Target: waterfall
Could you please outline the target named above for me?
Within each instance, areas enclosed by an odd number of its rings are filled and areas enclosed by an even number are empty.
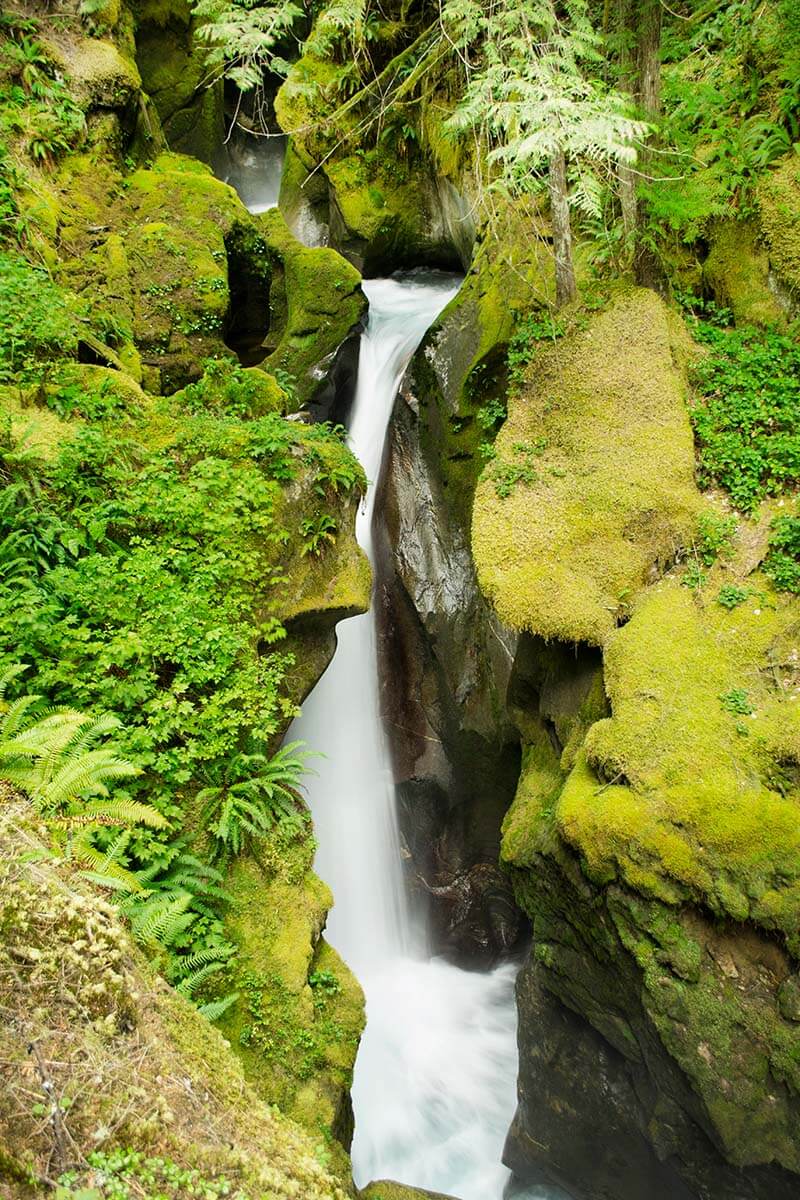
[[[336,655],[288,733],[324,753],[306,787],[319,845],[315,868],[331,887],[335,900],[326,935],[354,971],[367,994],[367,1024],[356,1064],[353,1093],[356,1127],[352,1154],[355,1179],[359,1187],[377,1177],[453,1194],[463,1200],[500,1200],[510,1173],[501,1164],[503,1142],[515,1109],[516,1023],[513,989],[516,968],[509,963],[487,974],[469,972],[426,956],[424,930],[416,927],[404,895],[394,793],[388,748],[379,713],[375,619],[373,612],[339,623]],[[403,372],[426,330],[456,290],[454,278],[439,272],[414,272],[402,277],[364,282],[371,310],[360,353],[358,382],[349,435],[350,444],[371,481],[357,524],[358,541],[371,557],[374,497],[388,423]]]
[[[384,1178],[470,1200],[570,1200],[559,1188],[539,1187],[515,1189],[501,1161],[504,1140],[515,1110],[517,1061],[514,986],[516,967],[508,963],[487,974],[468,972],[427,955],[425,930],[416,925],[404,893],[392,771],[380,716],[374,612],[338,624],[336,655],[288,732],[287,740],[301,739],[322,755],[306,785],[318,843],[315,868],[331,887],[335,900],[325,933],[361,981],[367,999],[367,1024],[357,1059],[352,1094],[356,1125],[352,1156],[356,1184]],[[402,375],[428,327],[458,288],[454,277],[441,272],[419,271],[390,279],[364,281],[371,314],[361,342],[357,388],[348,440],[371,482],[357,521],[357,539],[372,561],[372,516],[387,427]],[[276,138],[225,173],[252,212],[263,211],[277,203],[283,145]]]
[[[387,745],[379,715],[375,616],[372,612],[341,622],[337,628],[337,650],[332,663],[303,706],[303,716],[289,729],[289,739],[301,738],[325,757],[315,761],[316,776],[311,778],[307,788],[318,844],[316,870],[334,890],[335,903],[328,925],[328,936],[361,981],[380,964],[411,952],[415,936],[404,895],[392,776]],[[356,534],[362,549],[372,558],[372,514],[386,431],[401,377],[425,330],[457,288],[452,276],[437,272],[401,280],[366,280],[363,287],[370,301],[369,321],[360,346],[358,381],[349,431],[349,444],[362,464],[370,484],[357,519]]]
[[[223,180],[234,188],[249,211],[256,214],[265,212],[277,206],[279,197],[282,167],[286,145],[286,137],[277,133],[258,137],[243,135],[228,146],[226,155],[222,155],[218,173]]]

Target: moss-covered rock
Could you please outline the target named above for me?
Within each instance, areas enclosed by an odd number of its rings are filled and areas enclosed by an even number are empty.
[[[63,1101],[70,1160],[98,1153],[112,1164],[116,1146],[140,1156],[127,1160],[128,1182],[139,1186],[137,1173],[158,1170],[158,1160],[165,1160],[167,1172],[189,1172],[184,1187],[234,1185],[250,1200],[265,1196],[344,1200],[346,1190],[320,1163],[325,1146],[264,1102],[245,1081],[240,1064],[223,1037],[189,1004],[152,971],[124,932],[112,907],[87,889],[74,871],[49,859],[22,802],[5,791],[0,819],[0,996],[2,1003],[0,1046],[4,1061],[4,1085],[0,1106],[0,1189],[15,1188],[27,1174],[26,1196],[51,1192],[50,1178],[68,1165],[54,1144],[50,1125],[37,1114],[38,1097],[46,1104],[42,1073]],[[92,1186],[92,1170],[78,1166],[74,1186]],[[35,1043],[40,1069],[27,1049]]]
[[[583,757],[568,781],[556,810],[559,829],[582,855],[592,878],[607,879],[618,874],[640,892],[671,902],[691,897],[736,920],[749,918],[784,933],[794,947],[800,915],[800,838],[796,830],[796,794],[791,778],[800,761],[800,715],[795,704],[799,679],[772,665],[791,658],[795,618],[792,605],[770,593],[764,581],[753,582],[754,597],[731,612],[713,602],[701,609],[688,590],[672,579],[656,586],[637,604],[630,622],[606,644],[605,665],[612,715],[589,730]]]
[[[717,304],[731,309],[737,325],[771,326],[783,324],[785,314],[770,284],[769,270],[770,266],[767,250],[758,240],[758,231],[751,223],[729,221],[716,224],[710,239],[710,251],[703,265],[703,284],[713,294]]]
[[[543,238],[535,235],[508,211],[500,227],[502,234],[479,244],[461,288],[427,333],[413,361],[412,370],[420,407],[419,435],[426,459],[442,485],[444,503],[463,531],[469,532],[474,489],[484,462],[480,447],[493,436],[493,420],[486,415],[493,401],[503,410],[508,382],[507,351],[520,316],[547,305],[553,299],[554,279],[550,252]]]
[[[239,860],[229,873],[227,885],[235,901],[226,927],[240,950],[230,974],[241,999],[222,1024],[243,1062],[247,1077],[258,1092],[327,1143],[339,1169],[346,1173],[346,1161],[340,1147],[348,1147],[353,1130],[349,1093],[356,1051],[364,1022],[363,997],[358,983],[333,949],[320,938],[332,899],[328,888],[309,870],[313,843],[300,850],[274,845],[263,862]]]
[[[141,79],[136,65],[112,41],[89,37],[59,40],[52,49],[69,77],[71,89],[77,101],[86,108],[97,108],[121,110],[138,101]]]
[[[792,305],[796,308],[800,291],[800,161],[796,155],[790,155],[777,168],[766,173],[761,180],[758,193],[761,227],[769,252],[770,264],[779,280],[788,291]]]
[[[656,294],[640,289],[622,293],[583,330],[537,354],[521,393],[510,399],[508,418],[495,442],[496,456],[480,478],[473,517],[472,542],[481,587],[506,625],[549,637],[600,645],[628,609],[633,595],[659,567],[671,561],[690,537],[697,508],[692,435],[685,406],[685,338]]]
[[[590,1197],[614,1165],[614,1147],[644,1138],[662,1161],[670,1159],[700,1197],[792,1196],[800,1163],[796,1151],[800,1115],[795,996],[798,855],[795,835],[800,729],[795,711],[798,691],[793,603],[777,597],[753,570],[753,530],[744,528],[732,557],[714,567],[698,596],[672,576],[647,589],[636,602],[630,621],[605,642],[603,660],[610,715],[588,652],[534,644],[516,666],[510,689],[526,744],[519,790],[504,825],[503,856],[513,872],[518,899],[533,920],[537,982],[593,1028],[589,1033],[574,1021],[570,1041],[593,1055],[615,1107],[609,1126],[611,1142],[588,1172]],[[528,1135],[551,1121],[541,1098],[574,1086],[559,1078],[564,1018],[526,982],[520,993],[525,1046],[521,1105],[512,1134],[511,1162],[524,1173],[534,1162],[567,1187],[571,1185],[566,1147],[554,1130],[550,1155],[538,1151]],[[646,1159],[629,1156],[620,1184],[625,1195],[646,1197]],[[716,601],[721,581],[747,578],[746,599],[731,610]],[[577,1131],[595,1101],[595,1089],[573,1098]]]
[[[154,102],[170,147],[183,153],[193,155],[208,163],[213,161],[223,137],[224,121],[223,87],[221,78],[207,87],[204,46],[196,34],[197,24],[188,0],[128,0],[134,15],[136,31],[136,57],[144,89]]]
[[[281,203],[293,221],[304,206],[300,190],[310,170],[328,183],[327,220],[331,244],[368,276],[422,263],[456,265],[464,259],[448,225],[433,171],[420,155],[391,153],[383,144],[365,150],[358,142],[358,110],[349,105],[332,120],[330,98],[347,67],[307,53],[294,64],[274,103],[280,127],[291,136],[293,151],[282,186]],[[319,207],[321,199],[317,190],[310,200]]]
[[[281,213],[275,208],[261,218],[260,227],[274,263],[270,295],[271,323],[265,347],[271,351],[263,363],[264,369],[283,372],[291,376],[296,406],[314,405],[327,386],[327,376],[332,369],[337,352],[348,339],[357,336],[367,307],[358,271],[331,248],[306,248],[291,234]]]
[[[453,1200],[439,1193],[434,1193],[385,1180],[380,1180],[372,1183],[359,1192],[359,1200]]]

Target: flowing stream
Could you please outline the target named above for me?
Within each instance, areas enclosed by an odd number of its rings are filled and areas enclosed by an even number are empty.
[[[336,897],[325,933],[363,984],[367,1002],[367,1024],[357,1059],[352,1094],[356,1125],[352,1153],[354,1176],[359,1187],[379,1177],[472,1200],[498,1200],[513,1193],[515,1200],[570,1200],[556,1188],[510,1189],[510,1172],[500,1163],[504,1141],[515,1109],[517,1060],[514,985],[517,967],[508,963],[488,973],[467,972],[428,954],[426,930],[412,912],[404,888],[389,749],[380,718],[375,617],[372,611],[338,624],[336,655],[287,734],[287,740],[301,738],[322,755],[307,788],[319,846],[315,866]],[[359,542],[372,561],[372,517],[387,428],[402,376],[424,333],[457,290],[458,279],[442,272],[419,271],[363,283],[371,308],[360,349],[358,382],[348,440],[371,481],[355,527]],[[226,174],[251,212],[261,212],[277,204],[284,144],[281,139],[268,139]]]
[[[324,754],[307,786],[319,847],[315,866],[336,897],[326,934],[359,978],[367,997],[367,1024],[356,1065],[353,1093],[356,1127],[352,1155],[357,1185],[382,1177],[454,1195],[463,1200],[500,1200],[510,1173],[501,1165],[502,1146],[515,1108],[516,1020],[513,990],[516,968],[509,963],[489,973],[468,972],[427,955],[425,931],[414,918],[404,893],[389,751],[379,715],[375,616],[370,613],[339,623],[337,653],[288,734]],[[357,390],[349,431],[350,444],[371,483],[357,522],[357,539],[371,558],[375,491],[389,419],[402,375],[425,331],[458,288],[456,279],[440,272],[418,271],[399,277],[364,281],[370,304],[368,326],[362,337]]]

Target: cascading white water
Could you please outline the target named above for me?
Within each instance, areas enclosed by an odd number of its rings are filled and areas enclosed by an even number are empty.
[[[281,134],[269,134],[258,138],[250,137],[246,146],[237,145],[229,154],[228,160],[221,172],[223,180],[234,188],[250,212],[261,213],[278,206],[282,168],[287,139]]]
[[[424,931],[415,927],[404,893],[389,753],[379,713],[374,613],[340,622],[336,655],[288,733],[324,754],[307,786],[319,847],[315,867],[333,890],[335,902],[326,934],[358,976],[367,997],[367,1026],[357,1060],[353,1090],[356,1127],[352,1156],[356,1182],[361,1186],[373,1178],[385,1178],[451,1194],[463,1200],[500,1200],[510,1173],[500,1164],[503,1142],[514,1112],[516,1071],[514,967],[507,964],[488,974],[465,972],[445,962],[426,958]],[[434,272],[416,272],[401,278],[365,281],[371,315],[361,343],[358,383],[348,440],[372,481],[356,526],[359,542],[371,557],[374,484],[379,472],[387,426],[403,371],[427,328],[457,288],[453,277]],[[529,1196],[552,1194],[535,1188]]]
[[[302,717],[290,728],[289,738],[300,737],[324,756],[308,789],[318,844],[316,870],[333,888],[336,902],[327,927],[330,939],[362,981],[367,972],[412,950],[413,931],[404,899],[391,770],[379,710],[374,612],[338,624],[337,650],[332,664],[304,704]],[[371,280],[363,285],[370,301],[369,325],[361,341],[357,389],[350,423],[349,440],[371,483],[357,519],[356,536],[371,559],[374,482],[379,472],[388,420],[402,374],[426,328],[456,289],[452,276],[428,274],[425,281]]]

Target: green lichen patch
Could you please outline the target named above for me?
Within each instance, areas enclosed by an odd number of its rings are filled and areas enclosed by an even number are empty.
[[[609,309],[594,316],[585,328],[538,355],[525,387],[509,403],[509,416],[495,443],[496,455],[478,483],[471,538],[481,587],[505,624],[550,638],[601,645],[653,570],[672,560],[690,536],[698,501],[693,479],[694,459],[691,433],[685,408],[684,342],[662,302],[651,291],[635,290],[620,294]]]
[[[800,761],[800,716],[791,607],[754,576],[754,597],[733,609],[699,602],[674,579],[657,584],[637,604],[630,622],[606,642],[605,673],[613,716],[594,725],[555,808],[560,834],[578,849],[592,878],[602,881],[620,877],[641,893],[673,903],[692,898],[721,913],[781,930],[793,946],[800,913],[800,834],[798,824],[797,768]]]

